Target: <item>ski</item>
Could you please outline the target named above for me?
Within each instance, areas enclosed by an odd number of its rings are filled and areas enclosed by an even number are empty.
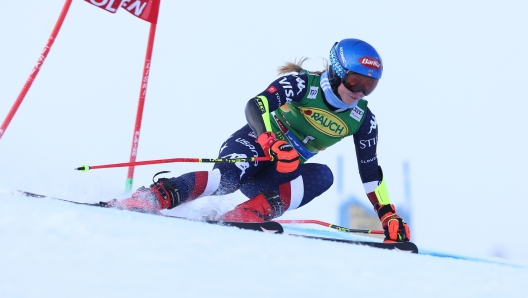
[[[203,221],[196,220],[183,217],[170,216],[159,214],[151,214],[154,215],[161,216],[171,218],[201,222],[218,225],[224,226],[235,227],[246,230],[250,230],[276,234],[282,234],[284,230],[281,224],[273,221],[257,223],[247,222],[237,222],[217,221],[213,221],[209,220]],[[16,190],[12,192],[17,195],[36,198],[40,198],[56,200],[81,205],[96,207],[109,208],[113,208],[101,203],[85,203],[73,201],[52,197],[19,190]]]
[[[398,250],[413,253],[418,253],[418,248],[413,242],[382,242],[360,241],[313,236],[294,234],[287,234],[290,236],[301,237],[303,238],[320,240],[367,246],[376,248]],[[250,230],[276,234],[284,234],[284,227],[278,222],[272,221],[258,223],[216,221],[201,221],[182,217],[170,216],[159,214],[151,214],[154,215],[170,218],[194,221],[224,226],[235,227],[246,230]],[[19,190],[15,190],[12,194],[28,197],[50,199],[81,205],[105,208],[113,208],[103,203],[85,203],[68,200],[47,196]]]
[[[293,234],[288,234],[288,235],[305,238],[312,239],[316,239],[326,241],[338,242],[343,243],[361,245],[379,248],[384,249],[397,250],[412,253],[418,253],[418,247],[414,243],[410,242],[381,242],[361,241],[340,239],[320,237],[316,236],[301,235]]]

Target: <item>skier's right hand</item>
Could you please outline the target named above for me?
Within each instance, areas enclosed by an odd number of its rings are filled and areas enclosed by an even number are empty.
[[[276,141],[276,137],[274,133],[272,132],[265,132],[261,134],[260,134],[257,139],[257,143],[259,143],[263,150],[265,155],[270,158],[270,150],[272,146]]]
[[[265,155],[273,157],[273,161],[276,161],[276,168],[278,172],[283,173],[288,173],[292,172],[296,170],[299,164],[299,156],[297,152],[291,145],[286,142],[282,140],[277,141],[274,132],[264,132],[256,139],[263,149]]]

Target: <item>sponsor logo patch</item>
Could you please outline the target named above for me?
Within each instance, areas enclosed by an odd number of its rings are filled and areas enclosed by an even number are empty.
[[[375,58],[371,57],[364,56],[364,57],[359,58],[358,61],[360,64],[366,67],[375,69],[380,70],[381,68],[381,64],[379,60]]]
[[[297,76],[296,80],[298,84],[297,85],[297,86],[299,90],[297,93],[298,96],[306,87],[305,84],[305,81],[302,79],[298,77]]]
[[[241,170],[240,179],[245,173],[247,168],[248,169],[250,166],[251,165],[247,162],[235,162],[235,166]],[[225,156],[220,157],[222,158],[235,159],[243,158],[247,158],[247,155],[245,154],[241,154],[233,153]]]
[[[274,113],[273,116],[273,117],[275,121],[279,127],[282,132],[284,133],[288,132],[288,130],[279,119]]]
[[[364,110],[357,106],[353,108],[352,109],[350,115],[352,118],[359,122],[362,118],[364,113]]]
[[[343,47],[340,47],[340,54],[342,61],[342,62],[346,64],[347,62],[344,55]]]
[[[276,93],[277,92],[277,88],[273,87],[275,86],[271,86],[267,89],[267,93],[268,92],[272,94]]]
[[[254,99],[257,104],[258,105],[260,110],[263,114],[267,112],[267,110],[263,101],[261,98],[258,97]]]
[[[318,94],[319,87],[317,86],[310,86],[310,90],[308,95],[307,98],[310,99],[316,99],[316,98]]]
[[[378,159],[377,158],[376,156],[370,159],[365,160],[361,160],[360,163],[364,164],[372,162]]]
[[[346,136],[348,133],[348,128],[344,121],[337,117],[333,114],[325,110],[317,108],[306,108],[300,107],[299,109],[307,121],[315,128],[319,131],[325,134],[333,137],[337,137]]]
[[[360,149],[364,149],[369,148],[376,145],[377,143],[378,138],[376,135],[376,137],[369,139],[365,140],[361,140],[359,141]]]
[[[374,128],[375,131],[377,128],[377,122],[375,117],[373,115],[371,121],[370,119],[371,126],[368,134],[370,134]]]

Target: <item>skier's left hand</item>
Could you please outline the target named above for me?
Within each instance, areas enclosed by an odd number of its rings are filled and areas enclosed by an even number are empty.
[[[383,228],[385,233],[385,241],[405,242],[410,240],[411,236],[410,230],[408,225],[403,220],[396,212],[394,205],[389,204],[387,205],[378,205],[375,208],[382,223]]]

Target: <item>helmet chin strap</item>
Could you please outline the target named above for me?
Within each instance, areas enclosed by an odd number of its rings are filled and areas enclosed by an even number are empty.
[[[342,80],[338,75],[333,68],[334,67],[330,64],[328,68],[328,72],[327,73],[329,82],[333,90],[337,90],[338,86],[341,84],[341,80]]]
[[[328,73],[327,71],[328,77],[328,79],[332,90],[335,95],[342,101],[342,99],[339,93],[338,92],[338,88],[341,83],[341,79],[334,70],[332,65],[330,64],[328,68]]]

